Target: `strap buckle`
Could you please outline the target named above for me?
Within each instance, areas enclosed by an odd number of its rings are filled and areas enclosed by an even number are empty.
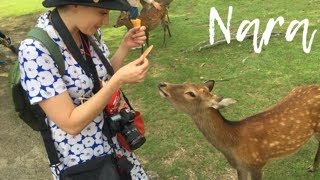
[[[60,172],[59,166],[63,163],[60,162],[52,165],[49,166],[52,168],[54,168],[56,175],[59,176],[61,171]]]

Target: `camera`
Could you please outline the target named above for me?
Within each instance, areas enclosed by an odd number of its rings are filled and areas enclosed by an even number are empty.
[[[112,134],[119,133],[121,133],[126,141],[130,148],[130,149],[134,150],[138,148],[144,144],[146,140],[144,136],[140,133],[134,125],[133,123],[135,118],[135,113],[134,111],[127,108],[122,108],[118,114],[111,115],[108,122],[109,126],[110,129]]]

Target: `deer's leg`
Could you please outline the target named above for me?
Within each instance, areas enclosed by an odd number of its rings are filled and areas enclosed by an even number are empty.
[[[247,180],[248,178],[248,172],[245,170],[241,169],[237,169],[237,174],[238,178],[236,179],[241,180]]]
[[[318,148],[314,159],[314,163],[308,167],[308,171],[311,172],[312,172],[316,171],[319,166],[320,160],[320,136],[318,135],[317,134],[316,138],[318,141]]]
[[[169,37],[171,37],[171,33],[169,27],[169,25],[167,21],[164,21],[162,24],[162,25],[164,29],[164,34],[163,38],[164,36],[163,41],[163,46],[166,47],[166,31],[168,30]]]
[[[262,178],[262,172],[260,168],[255,169],[250,171],[251,176],[251,180],[261,180]]]
[[[166,7],[166,15],[168,22],[169,23],[170,23],[169,12],[168,13],[169,7]]]
[[[163,26],[163,33],[164,31],[163,38],[163,47],[166,47],[166,23],[164,23]]]
[[[169,37],[172,37],[169,27],[169,24],[167,22],[166,25],[168,31]]]
[[[149,46],[149,32],[147,31],[145,31],[146,39],[146,44],[148,48]],[[141,54],[143,54],[144,50],[144,45],[141,45]]]
[[[148,48],[149,46],[149,31],[146,31],[146,44]]]

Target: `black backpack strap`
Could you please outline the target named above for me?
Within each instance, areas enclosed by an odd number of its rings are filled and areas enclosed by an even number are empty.
[[[47,49],[51,55],[53,60],[54,60],[58,67],[59,73],[62,77],[63,76],[65,69],[64,59],[58,46],[51,38],[47,33],[47,32],[40,28],[36,27],[34,27],[28,32],[27,37],[28,38],[34,39],[42,43]],[[45,116],[37,116],[39,123],[41,123],[41,130],[40,130],[42,138],[44,143],[48,158],[50,162],[50,167],[56,167],[56,170],[58,170],[57,167],[61,163],[59,159],[57,151],[54,145],[54,142],[52,138],[52,134],[51,130],[48,126],[45,121]],[[39,115],[42,110],[40,106],[36,105],[35,107],[34,105],[34,111],[36,115]]]
[[[41,133],[42,138],[45,145],[45,147],[50,164],[50,167],[55,167],[56,169],[56,171],[58,171],[58,167],[61,163],[59,159],[57,151],[54,145],[54,143],[52,137],[52,133],[50,128],[46,128],[46,129],[40,131]]]

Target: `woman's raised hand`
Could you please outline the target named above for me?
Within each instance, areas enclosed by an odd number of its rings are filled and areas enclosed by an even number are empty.
[[[149,63],[148,59],[143,56],[140,56],[139,58],[129,63],[118,70],[114,75],[114,77],[118,78],[118,79],[121,83],[122,84],[136,83],[141,82],[144,80],[147,74],[149,67]]]
[[[141,46],[145,43],[146,37],[145,32],[146,28],[145,26],[141,26],[139,27],[135,27],[131,29],[128,31],[123,39],[122,43],[126,48],[130,49],[136,47]]]

